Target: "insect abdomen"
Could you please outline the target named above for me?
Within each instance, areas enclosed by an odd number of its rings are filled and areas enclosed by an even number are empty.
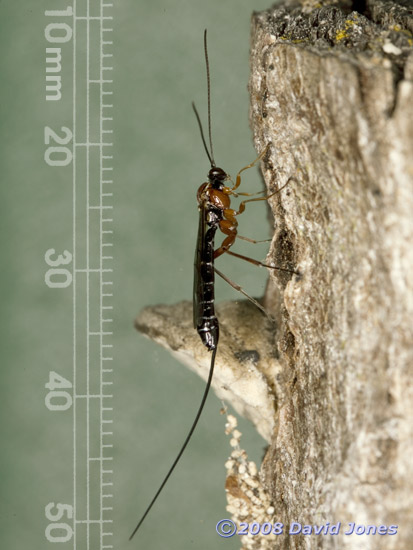
[[[204,255],[200,262],[200,279],[201,283],[200,288],[199,304],[200,314],[198,318],[197,329],[203,343],[209,350],[215,349],[217,345],[219,336],[219,327],[215,312],[214,303],[215,299],[214,292],[214,238],[217,226],[213,224],[207,231],[204,237],[205,241]]]

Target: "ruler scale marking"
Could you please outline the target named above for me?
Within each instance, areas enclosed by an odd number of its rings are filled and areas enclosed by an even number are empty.
[[[105,210],[113,210],[112,200],[113,192],[103,192],[103,185],[114,181],[104,179],[103,175],[114,170],[109,164],[114,159],[107,147],[113,147],[113,143],[107,140],[106,135],[114,131],[106,126],[114,121],[109,111],[114,106],[105,102],[105,96],[114,94],[108,87],[113,84],[113,79],[103,78],[104,71],[114,69],[108,66],[114,54],[103,50],[103,32],[110,33],[111,29],[104,30],[103,25],[106,19],[114,19],[105,12],[114,6],[99,0],[85,0],[86,14],[79,14],[74,0],[72,25],[73,33],[73,143],[72,211],[73,221],[73,467],[73,550],[101,550],[114,547],[103,542],[114,533],[105,530],[104,524],[114,522],[111,518],[113,507],[104,505],[104,500],[114,495],[105,493],[105,487],[114,483],[108,479],[113,475],[113,470],[103,469],[103,462],[112,460],[113,444],[107,441],[114,434],[102,428],[112,423],[113,407],[105,406],[114,395],[106,392],[112,384],[113,369],[102,368],[104,364],[114,358],[103,356],[104,348],[113,348],[113,330],[106,330],[105,324],[114,320],[104,318],[104,309],[114,309],[108,302],[113,298],[113,292],[105,292],[105,285],[113,285],[113,281],[108,279],[114,268],[107,267],[113,259],[112,255],[103,255],[104,247],[113,247],[113,242],[105,242],[113,233],[112,229],[102,229],[114,222],[112,218],[104,218]],[[92,103],[92,95],[98,84],[98,104]],[[85,153],[77,162],[77,150]],[[96,9],[100,10],[100,16],[96,16]],[[105,43],[111,46],[112,40]]]

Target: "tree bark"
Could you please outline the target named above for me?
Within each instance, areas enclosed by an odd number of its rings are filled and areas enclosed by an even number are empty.
[[[348,4],[312,8],[290,3],[253,16],[251,45],[251,124],[258,151],[271,142],[271,150],[264,164],[264,176],[270,193],[289,180],[287,187],[270,200],[276,223],[271,256],[275,265],[291,265],[302,274],[288,279],[274,269],[273,277],[279,290],[269,287],[266,297],[267,307],[280,301],[274,292],[281,292],[281,324],[277,346],[284,375],[283,397],[279,398],[273,437],[261,471],[275,510],[275,519],[289,526],[293,521],[308,525],[343,522],[339,536],[280,535],[273,548],[340,548],[411,549],[413,509],[413,185],[413,21],[410,10],[395,2],[373,0],[357,3],[363,11],[352,11]],[[363,526],[398,525],[397,535],[343,535],[349,521]]]

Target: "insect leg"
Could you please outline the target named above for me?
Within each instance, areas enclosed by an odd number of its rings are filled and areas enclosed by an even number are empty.
[[[233,252],[229,250],[225,250],[226,253],[232,256],[242,259],[251,263],[255,265],[286,272],[298,275],[300,275],[300,273],[296,271],[290,269],[273,266],[264,263],[249,257]]]
[[[265,193],[266,191],[264,190],[253,193],[239,192],[234,192],[233,195],[236,196],[252,196]]]
[[[224,218],[219,223],[219,227],[222,232],[227,236],[224,240],[219,248],[214,251],[214,260],[218,257],[229,250],[232,246],[237,238],[253,243],[268,242],[272,239],[257,240],[242,236],[237,234],[238,223],[235,216],[243,212],[245,206],[238,211],[231,209],[224,209]]]
[[[273,318],[258,301],[253,298],[246,293],[241,286],[236,283],[227,277],[220,271],[215,267],[214,266],[215,273],[218,275],[231,286],[237,291],[238,291],[243,294],[246,298],[265,314],[269,319],[274,320]]]
[[[238,172],[234,186],[231,189],[231,191],[235,191],[239,186],[241,183],[241,173],[246,170],[255,166],[257,162],[258,162],[264,157],[268,150],[270,146],[270,142],[257,158],[251,163],[244,167]]]
[[[271,242],[272,239],[257,240],[242,236],[238,234],[237,233],[236,238],[244,240],[250,242],[254,244],[266,242]]]
[[[237,215],[243,212],[244,212],[246,203],[259,201],[266,200],[270,199],[272,197],[283,190],[293,178],[291,176],[284,185],[269,195],[265,197],[259,197],[242,201],[239,205],[239,210],[233,215]],[[243,193],[239,193],[240,196]]]

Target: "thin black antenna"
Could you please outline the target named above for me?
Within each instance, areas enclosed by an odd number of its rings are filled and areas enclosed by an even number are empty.
[[[211,113],[210,102],[211,104],[210,97],[210,75],[209,64],[207,44],[207,29],[205,29],[204,34],[204,50],[206,67],[207,79],[208,114],[208,128],[209,136],[210,152],[212,160],[211,165],[215,166],[211,133]]]
[[[205,390],[197,414],[188,434],[176,458],[159,488],[134,530],[129,538],[130,541],[134,536],[142,524],[164,487],[182,455],[197,425],[207,399],[213,376],[217,346],[213,351],[211,358],[211,364],[208,378]]]
[[[209,152],[205,139],[202,125],[199,114],[197,110],[194,102],[192,102],[192,106],[195,114],[196,116],[200,131],[203,144],[207,155],[210,162],[211,166],[215,166],[215,164]]]
[[[196,116],[198,123],[200,131],[203,144],[212,168],[216,166],[213,153],[212,135],[211,128],[211,104],[210,81],[210,74],[208,53],[207,44],[207,29],[204,29],[204,52],[206,68],[207,80],[207,95],[208,117],[208,126],[209,144],[210,146],[208,151],[208,149],[205,138],[202,125],[199,114],[193,101],[192,106]]]

